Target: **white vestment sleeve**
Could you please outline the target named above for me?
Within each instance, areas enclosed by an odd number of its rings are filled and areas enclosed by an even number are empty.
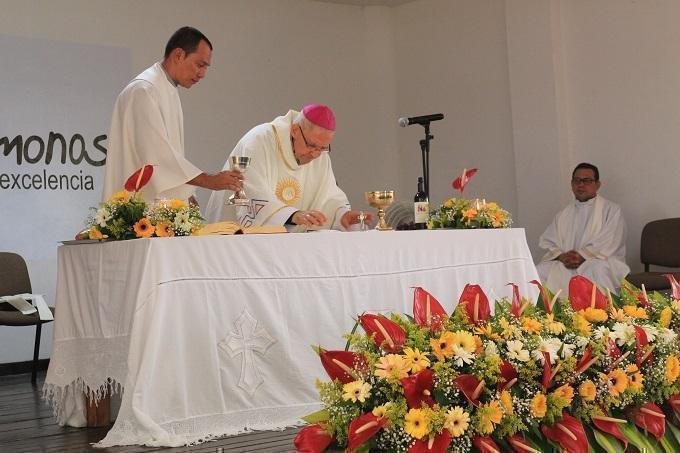
[[[142,191],[158,194],[183,185],[203,172],[189,162],[180,151],[175,149],[168,140],[166,129],[159,107],[155,99],[144,89],[137,89],[130,98],[125,116],[125,128],[135,151],[139,166],[149,163],[154,165],[154,173],[148,184]]]

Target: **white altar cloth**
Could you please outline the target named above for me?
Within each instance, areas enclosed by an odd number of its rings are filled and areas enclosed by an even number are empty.
[[[521,294],[535,298],[538,291],[527,282],[538,277],[522,229],[499,230],[455,230],[288,234],[157,238],[59,247],[54,344],[44,389],[62,424],[78,406],[73,398],[84,388],[98,395],[108,381],[114,390],[123,390],[121,407],[114,425],[99,446],[138,444],[176,446],[251,430],[279,429],[300,423],[298,418],[320,408],[314,380],[327,377],[310,345],[320,345],[327,349],[343,349],[342,334],[352,329],[356,315],[366,311],[412,312],[412,286],[421,286],[431,292],[451,313],[466,282],[480,284],[490,299],[512,295],[508,282],[518,283]]]

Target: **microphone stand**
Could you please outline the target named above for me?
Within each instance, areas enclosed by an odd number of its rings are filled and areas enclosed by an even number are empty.
[[[421,124],[424,128],[425,134],[425,138],[419,141],[421,149],[422,161],[423,172],[424,190],[426,195],[429,201],[429,161],[430,141],[435,137],[430,134],[430,121]]]

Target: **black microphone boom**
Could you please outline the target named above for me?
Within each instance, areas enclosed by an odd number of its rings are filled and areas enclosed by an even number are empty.
[[[445,116],[441,113],[436,113],[438,114],[433,114],[414,117],[405,118],[399,118],[398,122],[401,127],[405,127],[409,125],[416,124],[420,124],[422,125],[430,123],[431,121],[435,121],[442,120]]]

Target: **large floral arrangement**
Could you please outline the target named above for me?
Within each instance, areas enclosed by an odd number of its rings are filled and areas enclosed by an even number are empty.
[[[495,202],[486,202],[486,200],[458,198],[453,197],[447,200],[439,207],[430,211],[428,223],[428,228],[432,229],[441,228],[458,228],[462,229],[473,228],[509,228],[512,223],[511,215]],[[466,186],[477,171],[476,167],[471,169],[463,169],[463,173],[452,182],[452,186],[462,194]]]
[[[351,452],[381,451],[390,452],[498,452],[502,451],[531,452],[562,451],[584,453],[591,451],[622,452],[630,446],[646,452],[680,452],[680,344],[677,333],[680,326],[680,285],[669,275],[674,291],[670,300],[655,292],[652,296],[624,282],[620,298],[604,293],[587,279],[577,276],[570,281],[568,298],[560,298],[534,280],[541,292],[536,304],[520,296],[517,286],[513,284],[513,298],[495,301],[495,313],[492,317],[489,302],[481,287],[467,284],[453,313],[448,314],[435,298],[421,287],[414,290],[413,316],[362,314],[358,320],[365,333],[348,333],[348,351],[317,350],[331,382],[316,381],[324,409],[305,418],[310,424],[298,433],[295,444],[299,451],[321,452],[334,441]]]
[[[179,199],[159,200],[151,204],[147,204],[138,192],[149,180],[153,172],[153,166],[145,165],[128,178],[124,190],[116,193],[107,201],[101,204],[88,219],[87,223],[89,228],[88,233],[90,239],[109,239],[120,240],[155,236],[159,237],[180,236],[195,234],[202,226],[202,218],[198,206],[189,204]]]
[[[486,200],[473,200],[462,198],[450,198],[439,207],[430,212],[428,223],[429,228],[500,228],[509,228],[513,222],[509,212],[500,207],[496,202],[486,202]]]

